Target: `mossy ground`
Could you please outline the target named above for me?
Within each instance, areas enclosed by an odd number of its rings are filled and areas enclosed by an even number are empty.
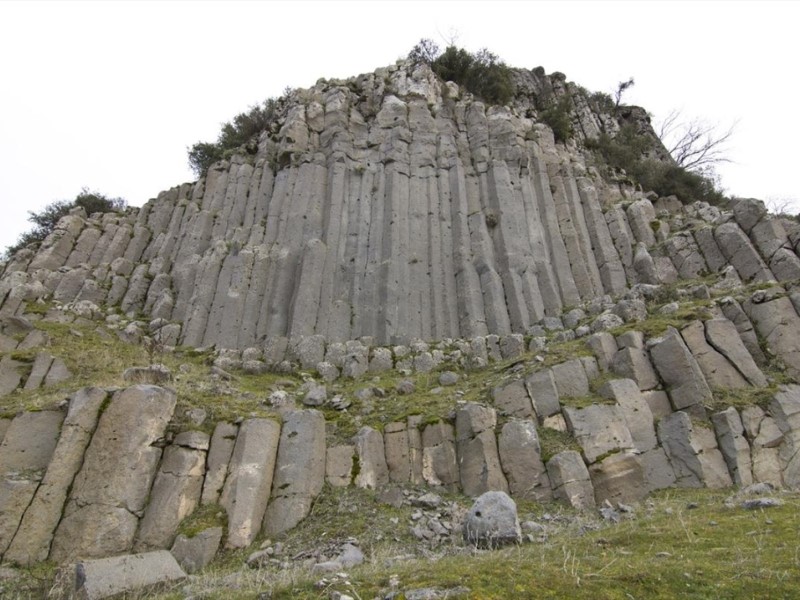
[[[399,580],[399,590],[466,587],[471,591],[461,597],[479,599],[542,598],[570,599],[689,598],[800,598],[800,497],[796,494],[781,493],[782,507],[749,511],[742,508],[739,499],[730,502],[733,490],[669,490],[658,493],[635,508],[634,517],[614,525],[552,505],[520,504],[521,517],[539,519],[546,510],[562,510],[561,521],[572,523],[556,528],[542,540],[496,551],[475,551],[458,543],[432,551],[415,551],[407,533],[408,508],[394,509],[380,504],[366,492],[335,493],[322,497],[311,518],[286,537],[287,554],[337,536],[358,538],[368,562],[349,571],[343,579],[328,575],[325,585],[320,583],[324,576],[297,566],[282,571],[254,570],[242,566],[243,553],[234,553],[188,585],[152,597],[174,600],[189,594],[204,598],[241,598],[308,599],[329,598],[334,590],[361,599],[381,598],[392,590],[390,580]],[[388,519],[399,516],[399,526],[393,529]]]

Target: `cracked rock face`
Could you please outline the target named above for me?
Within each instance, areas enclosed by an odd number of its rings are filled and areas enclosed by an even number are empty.
[[[125,389],[115,395],[101,416],[95,433],[84,456],[83,464],[75,479],[64,511],[64,515],[55,534],[50,558],[60,563],[74,557],[102,557],[129,551],[133,542],[139,519],[145,509],[150,489],[162,452],[157,443],[163,436],[176,404],[176,395],[172,391],[149,385],[138,385]]]

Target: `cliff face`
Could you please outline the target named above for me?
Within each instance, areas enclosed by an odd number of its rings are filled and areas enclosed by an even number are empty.
[[[87,216],[79,209],[63,219],[40,247],[21,250],[6,265],[0,285],[0,562],[25,564],[171,549],[178,563],[193,571],[211,561],[223,539],[228,548],[249,547],[259,535],[279,536],[310,514],[315,498],[337,488],[423,487],[474,496],[496,490],[539,503],[557,500],[582,510],[638,500],[660,488],[763,484],[800,490],[800,292],[800,224],[769,215],[759,200],[732,200],[725,209],[637,191],[621,178],[601,177],[584,142],[628,123],[653,136],[643,110],[627,107],[615,115],[595,110],[585,92],[557,75],[515,70],[518,94],[512,106],[486,106],[422,67],[396,66],[344,82],[323,82],[288,97],[273,128],[195,183],[174,187],[140,209]],[[567,143],[557,143],[538,106],[569,93],[574,134]],[[436,518],[414,526],[414,536],[434,545],[459,535],[455,508],[445,528]],[[102,562],[79,567],[76,586],[127,566]],[[192,538],[179,532],[192,519],[204,529]],[[119,372],[144,356],[164,362]],[[215,356],[175,347],[216,345]],[[653,145],[654,159],[669,161],[661,146]],[[146,559],[164,565],[163,552]],[[217,514],[211,527],[202,512]],[[151,343],[149,352],[130,343]]]
[[[311,89],[294,92],[275,130],[263,133],[257,146],[211,168],[204,179],[165,191],[134,214],[88,219],[76,214],[63,222],[36,256],[17,255],[5,272],[24,271],[42,282],[62,302],[85,299],[181,324],[180,342],[188,345],[239,348],[262,345],[267,338],[320,335],[333,342],[369,336],[377,344],[524,332],[541,318],[600,295],[619,293],[639,279],[632,268],[632,249],[639,236],[632,234],[624,211],[603,212],[621,199],[641,197],[625,187],[605,184],[577,146],[584,139],[619,127],[615,116],[592,111],[585,93],[558,74],[547,76],[540,70],[514,72],[519,92],[513,106],[487,106],[451,83],[442,84],[427,67],[390,66],[345,82],[320,82]],[[567,145],[555,144],[551,128],[538,120],[537,99],[571,95],[575,138]]]

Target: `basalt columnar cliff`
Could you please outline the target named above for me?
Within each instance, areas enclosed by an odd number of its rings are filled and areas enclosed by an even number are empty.
[[[451,82],[443,82],[425,65],[400,64],[344,81],[324,81],[286,95],[271,127],[195,182],[174,187],[138,209],[93,215],[74,210],[41,245],[22,249],[9,259],[0,279],[0,388],[9,418],[0,420],[0,555],[7,564],[110,556],[171,548],[186,569],[211,560],[222,536],[228,547],[248,547],[260,533],[277,537],[301,522],[322,490],[343,487],[423,486],[476,496],[493,489],[536,501],[558,500],[585,510],[607,501],[634,501],[667,486],[725,486],[767,482],[778,487],[800,487],[800,386],[799,224],[770,214],[757,200],[730,199],[718,207],[645,190],[601,160],[592,141],[631,128],[649,141],[649,160],[671,164],[641,108],[600,104],[559,74],[514,69],[515,97],[505,106],[488,105]],[[237,419],[191,403],[191,386],[173,390],[167,367],[149,366],[125,372],[125,385],[138,381],[162,385],[78,387],[81,356],[59,355],[52,324],[67,327],[70,335],[96,335],[175,354],[197,347],[211,354],[215,382],[278,371],[284,376]],[[176,540],[180,524],[201,506],[221,504],[228,529]],[[540,107],[568,97],[572,135],[558,142]],[[436,419],[396,408],[415,393],[422,404],[452,400]],[[571,437],[573,447],[551,452],[542,441],[550,430]],[[67,403],[39,406],[34,399],[49,389],[63,390]],[[355,436],[337,435],[338,414],[354,414]],[[494,365],[500,366],[479,390],[463,390]],[[398,380],[388,392],[370,381],[387,373]],[[420,390],[422,373],[441,385]],[[391,403],[391,419],[379,417]]]

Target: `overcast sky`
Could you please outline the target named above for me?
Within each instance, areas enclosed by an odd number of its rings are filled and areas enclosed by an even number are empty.
[[[728,154],[733,162],[719,169],[724,189],[735,195],[792,201],[794,211],[800,211],[800,190],[795,178],[800,127],[797,111],[800,4],[793,2],[429,2],[319,2],[0,2],[0,249],[13,242],[28,226],[26,214],[55,200],[74,198],[84,185],[140,206],[160,191],[194,178],[186,162],[186,145],[215,139],[220,123],[268,97],[280,95],[285,87],[309,87],[319,78],[346,78],[393,63],[424,36],[441,43],[455,36],[458,44],[470,50],[488,47],[512,66],[560,71],[588,89],[612,92],[617,83],[633,76],[636,81],[625,101],[643,106],[658,120],[674,108],[725,127],[738,121]]]

